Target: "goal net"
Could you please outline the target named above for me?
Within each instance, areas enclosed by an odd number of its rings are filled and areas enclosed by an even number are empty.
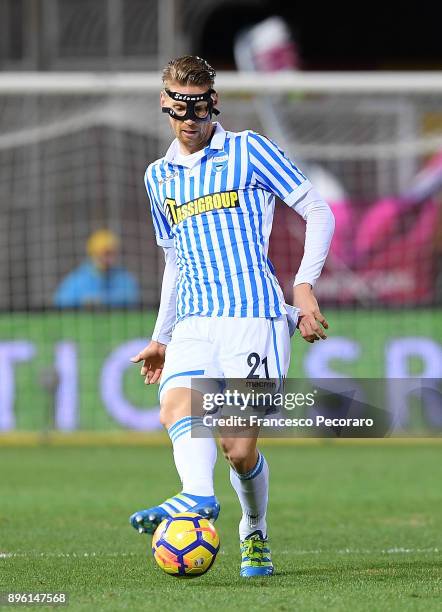
[[[436,80],[432,92],[430,78],[424,88],[418,79],[406,81],[377,77],[365,80],[328,76],[322,87],[320,78],[267,77],[265,87],[252,76],[247,84],[237,75],[220,77],[222,124],[230,130],[255,129],[274,139],[298,163],[332,207],[337,219],[337,229],[326,272],[317,287],[318,295],[331,303],[354,303],[367,308],[377,305],[433,305],[440,302],[442,289],[438,280],[438,200],[442,187],[442,93]],[[158,300],[157,261],[143,180],[146,164],[162,155],[171,138],[166,119],[159,114],[158,103],[159,78],[155,75],[95,78],[86,75],[6,76],[0,78],[0,229],[4,255],[0,261],[1,294],[0,305],[3,309],[50,308],[56,283],[82,259],[88,235],[96,228],[109,227],[121,236],[124,262],[142,282],[142,303],[152,307]],[[270,251],[286,291],[289,287],[301,255],[303,228],[299,218],[279,206]]]

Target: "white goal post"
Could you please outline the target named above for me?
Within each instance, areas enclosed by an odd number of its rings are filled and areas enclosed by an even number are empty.
[[[219,72],[216,78],[216,85],[219,90],[225,92],[276,93],[303,92],[351,94],[367,92],[397,94],[410,92],[417,93],[435,93],[442,92],[442,72],[385,72],[285,72],[261,75],[254,72]],[[98,94],[108,94],[149,93],[157,90],[161,83],[159,72],[101,73],[61,72],[8,72],[0,74],[0,94],[71,94],[84,95],[92,91]]]

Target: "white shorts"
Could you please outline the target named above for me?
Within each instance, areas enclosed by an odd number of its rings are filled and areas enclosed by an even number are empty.
[[[179,321],[173,331],[171,342],[167,347],[164,367],[161,379],[159,394],[160,400],[165,392],[172,388],[182,387],[191,388],[192,378],[239,378],[243,379],[253,377],[281,379],[286,376],[290,361],[290,336],[287,315],[271,319],[259,318],[211,317],[192,316]]]

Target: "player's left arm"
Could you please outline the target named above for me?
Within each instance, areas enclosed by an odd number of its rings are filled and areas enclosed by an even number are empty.
[[[300,309],[298,326],[304,339],[311,343],[321,338],[326,340],[324,329],[328,329],[328,323],[322,314],[313,292],[313,288],[322,271],[330,247],[335,225],[334,216],[329,206],[315,189],[311,188],[295,205],[294,209],[301,215],[306,222],[306,229],[304,249],[304,254],[298,272],[295,277],[294,286],[294,305]]]
[[[324,329],[328,329],[328,323],[322,314],[313,292],[314,285],[320,275],[328,253],[335,226],[334,216],[330,208],[301,171],[284,153],[276,144],[261,135],[251,132],[248,137],[248,151],[256,181],[261,187],[276,195],[301,215],[306,222],[306,232],[303,257],[294,284],[294,305],[300,309],[298,326],[304,339],[311,343],[321,338],[326,339]]]

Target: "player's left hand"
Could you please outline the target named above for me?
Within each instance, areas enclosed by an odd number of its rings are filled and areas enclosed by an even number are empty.
[[[324,329],[328,329],[329,326],[327,321],[320,311],[318,303],[313,293],[311,285],[306,283],[302,283],[294,287],[294,305],[300,309],[298,327],[302,336],[307,342],[312,343],[318,340],[327,338]]]

